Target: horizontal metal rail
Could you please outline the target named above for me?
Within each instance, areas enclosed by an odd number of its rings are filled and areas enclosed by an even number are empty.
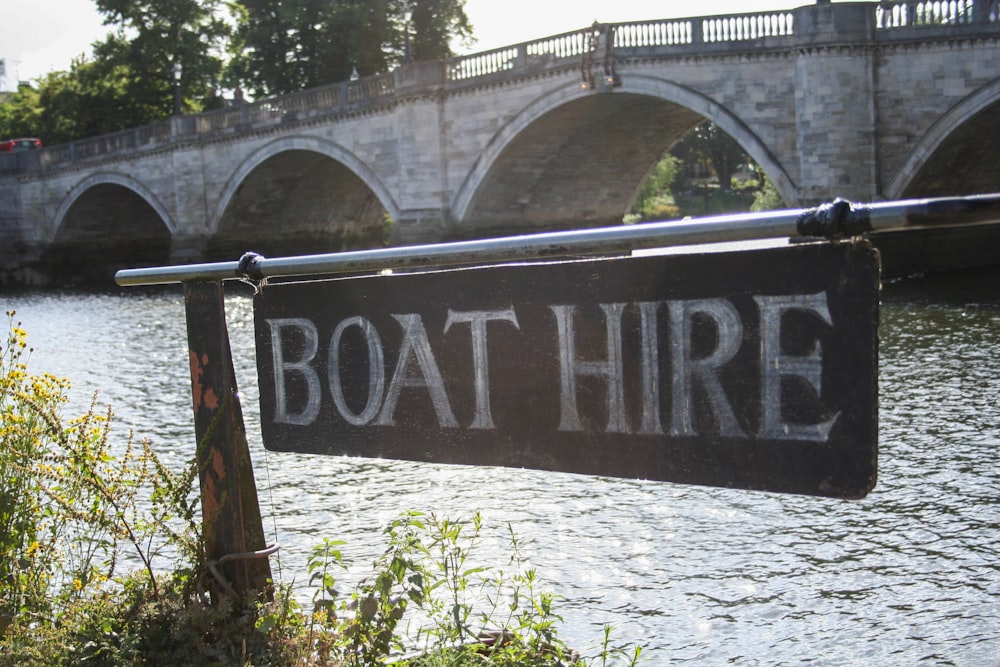
[[[647,223],[456,242],[274,258],[256,256],[234,261],[119,270],[115,279],[119,285],[128,286],[216,280],[272,278],[422,268],[616,254],[636,250],[717,243],[799,237],[846,237],[863,233],[958,225],[1000,223],[1000,194],[964,197],[897,201],[858,206],[841,200],[815,208],[717,216],[677,221]]]

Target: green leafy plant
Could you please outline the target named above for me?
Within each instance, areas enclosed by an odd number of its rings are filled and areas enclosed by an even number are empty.
[[[388,546],[374,562],[372,572],[360,580],[349,595],[338,594],[335,573],[345,569],[340,542],[328,539],[314,547],[308,561],[313,604],[306,629],[279,610],[285,603],[279,599],[264,609],[256,629],[270,634],[273,640],[295,637],[299,626],[297,664],[334,665],[338,667],[367,667],[389,664],[399,667],[453,667],[489,665],[504,667],[572,667],[622,665],[634,666],[639,661],[640,647],[629,651],[612,647],[610,628],[606,628],[603,642],[590,664],[558,637],[559,616],[553,611],[558,597],[541,589],[536,571],[525,567],[517,537],[508,525],[511,556],[506,568],[490,568],[477,564],[474,553],[484,525],[478,512],[467,522],[409,511],[397,518],[384,530]],[[284,588],[280,598],[291,594]]]
[[[754,196],[754,200],[750,211],[766,211],[783,209],[786,205],[773,183],[770,179],[765,178],[760,190]]]
[[[136,444],[131,435],[119,446],[111,442],[112,411],[96,412],[96,396],[85,416],[66,420],[62,416],[70,383],[51,375],[32,375],[28,371],[27,333],[8,311],[8,334],[0,354],[0,575],[0,637],[11,649],[64,622],[66,615],[87,600],[106,599],[112,590],[122,587],[125,564],[138,562],[144,575],[141,591],[155,599],[159,596],[159,583],[153,561],[169,549],[179,560],[196,561],[199,553],[194,502],[190,495],[194,472],[193,463],[177,474],[162,463],[147,442]]]
[[[46,519],[46,509],[42,504],[39,483],[33,473],[35,462],[43,457],[47,446],[43,421],[31,406],[44,406],[56,410],[64,401],[65,382],[51,376],[30,376],[27,372],[27,335],[20,322],[14,322],[12,311],[7,313],[9,324],[7,337],[0,349],[0,636],[15,619],[29,610],[45,613],[51,575],[55,569],[53,545],[43,529]]]
[[[215,601],[198,589],[206,568],[195,515],[194,461],[177,474],[166,468],[147,442],[136,444],[131,435],[118,444],[111,437],[112,412],[96,413],[96,397],[83,417],[63,420],[69,382],[49,375],[34,376],[27,371],[27,333],[9,312],[9,332],[0,351],[0,667],[92,665],[102,666],[199,664],[355,667],[452,667],[488,665],[507,667],[575,667],[587,664],[559,638],[555,594],[542,590],[535,570],[525,566],[516,534],[509,527],[511,556],[505,568],[487,568],[475,561],[484,521],[478,513],[466,522],[410,511],[390,523],[384,531],[387,547],[346,597],[336,591],[338,573],[345,570],[341,541],[325,539],[313,549],[307,563],[313,595],[311,609],[304,611],[287,585],[273,585],[273,593],[236,601],[224,595]],[[611,647],[609,629],[593,665],[635,664],[640,655]]]

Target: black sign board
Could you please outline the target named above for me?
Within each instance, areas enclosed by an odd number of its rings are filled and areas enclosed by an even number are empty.
[[[263,442],[272,450],[526,468],[849,498],[863,497],[875,484],[877,450],[877,389],[878,255],[866,242],[821,243],[748,251],[523,264],[272,284],[254,299]]]

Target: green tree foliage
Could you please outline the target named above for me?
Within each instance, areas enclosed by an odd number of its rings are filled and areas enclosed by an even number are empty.
[[[453,55],[450,46],[452,38],[458,38],[466,43],[472,38],[472,27],[464,10],[464,0],[412,0],[411,5],[412,10],[411,27],[412,38],[410,41],[411,57],[417,61],[444,59]]]
[[[709,167],[716,175],[720,187],[729,190],[732,178],[740,165],[750,160],[747,154],[735,140],[710,121],[706,121],[688,133],[670,152],[687,163],[701,163]]]
[[[0,134],[3,138],[29,136],[42,136],[40,129],[40,121],[41,109],[36,88],[26,85],[20,85],[17,92],[6,102],[0,105]]]
[[[181,85],[185,111],[200,111],[212,97],[222,70],[222,53],[230,27],[219,17],[221,0],[96,0],[96,5],[114,29],[103,41],[95,43],[93,57],[74,60],[67,71],[50,72],[33,86],[22,86],[10,101],[0,106],[0,136],[38,136],[49,145],[105,134],[162,120],[174,112],[173,64],[179,62],[182,70]]]
[[[73,62],[69,71],[51,72],[38,82],[37,87],[22,85],[10,101],[0,107],[0,136],[38,136],[47,144],[56,144],[112,132],[148,122],[148,115],[128,97],[126,68],[106,62],[90,62],[80,59]]]
[[[751,211],[758,212],[782,209],[787,206],[771,180],[763,175],[763,184],[760,189],[754,196],[754,201],[751,207]]]
[[[193,101],[211,97],[219,81],[223,65],[222,58],[230,31],[229,25],[222,19],[222,0],[95,0],[97,8],[105,17],[105,24],[116,26],[116,31],[95,46],[95,59],[108,73],[117,72],[122,78],[130,103],[141,117],[140,124],[168,117],[173,109],[173,70],[175,63],[181,66],[180,87],[186,110],[201,110],[201,103]]]
[[[381,0],[354,3],[317,0],[243,0],[233,5],[237,25],[231,47],[233,57],[229,65],[228,78],[231,82],[244,84],[255,97],[283,94],[335,81],[348,79],[354,66],[366,73],[384,70],[386,63],[381,50],[382,38],[379,33],[383,22],[380,18],[373,26],[365,21],[366,15],[385,16],[385,2]]]
[[[684,217],[751,211],[774,210],[784,208],[785,204],[774,185],[762,170],[734,140],[709,121],[705,121],[687,135],[670,150],[652,170],[637,195],[630,213],[624,217],[626,222],[666,220]],[[704,175],[713,173],[718,176],[718,187],[704,183],[692,189],[691,183],[681,176],[684,172]],[[737,183],[733,183],[733,174],[742,166],[752,173],[750,179]]]
[[[667,152],[652,169],[643,185],[640,189],[632,206],[630,219],[641,220],[658,220],[676,217],[677,211],[674,201],[672,189],[680,168],[680,160]]]
[[[0,108],[0,136],[37,136],[50,145],[136,127],[167,118],[174,110],[174,64],[181,65],[180,89],[185,113],[215,108],[221,100],[215,92],[221,83],[246,86],[257,97],[287,93],[348,79],[355,70],[363,76],[387,71],[409,56],[418,61],[451,56],[450,44],[456,39],[471,40],[471,27],[464,10],[464,0],[158,0],[94,0],[111,32],[94,46],[92,57],[75,60],[68,71],[51,72],[33,86],[25,86]],[[224,6],[229,8],[233,24],[225,21]]]
[[[450,43],[453,38],[470,38],[472,29],[464,10],[464,0],[279,0],[240,0],[232,5],[236,27],[227,79],[230,84],[245,84],[255,97],[283,94],[349,79],[354,71],[363,76],[387,71],[404,60],[408,45],[410,57],[417,60],[437,59],[451,55]]]

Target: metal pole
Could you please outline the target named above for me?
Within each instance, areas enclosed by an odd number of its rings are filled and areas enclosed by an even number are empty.
[[[470,264],[552,259],[585,255],[618,254],[635,250],[702,244],[812,236],[810,223],[838,210],[838,203],[816,208],[718,216],[678,221],[658,222],[447,243],[275,258],[258,258],[252,266],[256,278],[285,277],[370,271],[426,268]],[[865,233],[958,225],[1000,223],[1000,194],[967,197],[897,201],[854,207],[843,201],[839,211],[863,222]],[[117,284],[124,286],[210,280],[240,279],[245,275],[239,261],[120,270],[116,275]]]
[[[172,79],[174,99],[174,105],[173,116],[182,116],[181,80],[182,72],[182,67],[179,62],[175,61],[171,71],[172,75]]]
[[[411,63],[413,59],[412,59],[410,43],[410,24],[412,16],[412,9],[408,0],[404,0],[403,5],[404,31],[404,63]]]

